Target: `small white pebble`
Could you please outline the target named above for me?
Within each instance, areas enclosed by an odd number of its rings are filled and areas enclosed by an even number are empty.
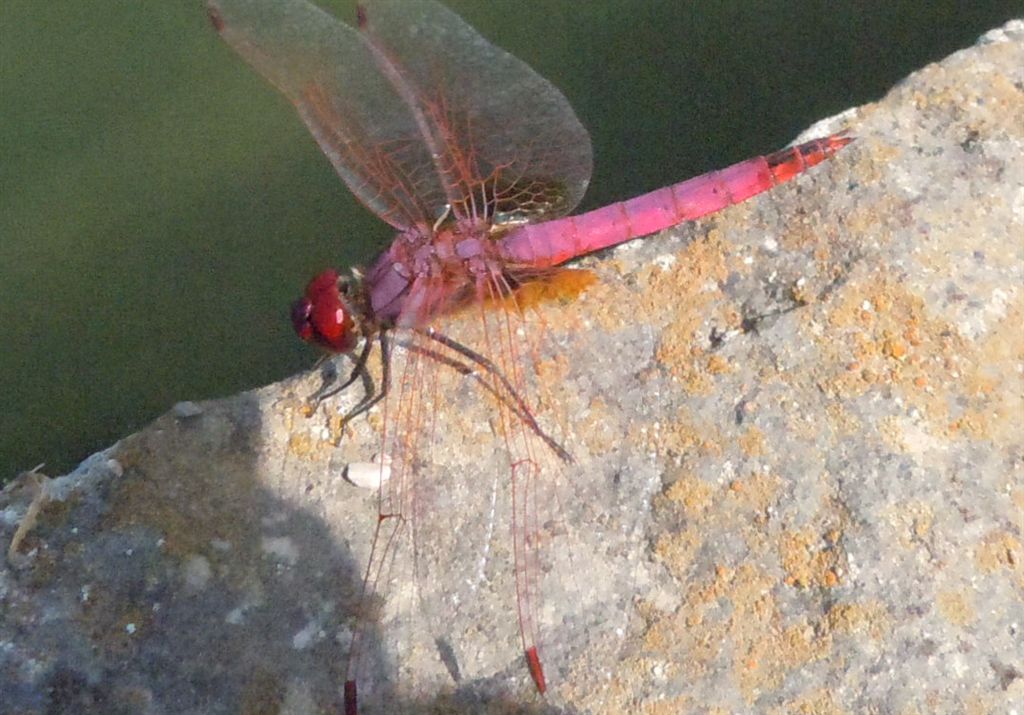
[[[319,629],[316,622],[311,622],[293,636],[292,643],[294,649],[299,650],[304,650],[313,644]]]
[[[202,407],[191,401],[180,401],[172,407],[172,412],[178,419],[190,419],[202,414],[203,412]]]
[[[183,569],[185,583],[191,589],[195,591],[201,590],[205,588],[212,575],[212,569],[210,563],[204,556],[198,555],[192,555],[186,559]]]
[[[222,552],[226,552],[231,550],[232,546],[230,541],[219,539],[211,539],[210,542],[211,547],[218,551]]]
[[[663,272],[673,266],[678,260],[674,254],[664,254],[655,258],[654,261],[655,265]]]
[[[297,563],[299,556],[298,548],[290,537],[263,537],[261,544],[262,551],[266,554],[274,556],[280,560],[290,565]]]
[[[347,480],[355,486],[366,489],[376,489],[390,478],[391,472],[390,459],[385,457],[382,465],[379,457],[371,462],[353,462],[346,467],[344,475]]]

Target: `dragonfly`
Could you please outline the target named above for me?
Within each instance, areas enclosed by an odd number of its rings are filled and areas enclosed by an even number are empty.
[[[367,270],[344,277],[331,268],[314,277],[292,309],[292,320],[299,337],[332,353],[352,354],[355,364],[348,379],[318,400],[345,388],[364,375],[375,347],[381,359],[381,381],[346,418],[368,411],[383,401],[383,453],[390,459],[390,479],[380,478],[377,521],[361,590],[364,601],[376,594],[396,533],[417,519],[417,492],[429,467],[422,455],[432,419],[422,395],[433,369],[449,368],[473,382],[491,401],[508,456],[514,581],[519,640],[530,678],[541,694],[549,687],[538,643],[536,487],[542,477],[538,448],[561,463],[572,463],[572,453],[540,425],[529,394],[528,366],[511,325],[524,309],[531,286],[555,284],[568,273],[564,263],[711,214],[773,188],[837,154],[853,137],[841,132],[758,157],[583,214],[570,215],[587,190],[592,168],[591,138],[560,91],[518,59],[487,41],[453,12],[434,0],[362,0],[350,25],[305,0],[208,0],[208,14],[219,36],[291,101],[326,157],[357,199],[398,232]],[[343,692],[346,714],[357,715],[357,682],[365,628],[357,627],[352,637]],[[448,335],[444,327],[454,314],[475,310],[482,318],[483,347],[471,347]],[[406,355],[401,375],[394,367],[396,350]]]

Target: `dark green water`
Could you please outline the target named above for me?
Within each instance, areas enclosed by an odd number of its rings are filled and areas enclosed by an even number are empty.
[[[351,198],[286,102],[237,59],[208,26],[201,0],[172,2],[4,0],[0,7],[0,367],[0,482],[42,461],[52,475],[150,420],[178,400],[223,396],[281,378],[311,364],[314,357],[291,333],[286,310],[309,276],[324,266],[365,262],[391,233]],[[492,41],[521,57],[565,92],[594,139],[596,168],[584,208],[591,208],[777,148],[814,120],[878,97],[910,71],[968,45],[981,33],[1024,11],[1022,2],[904,2],[608,0],[452,0],[449,4]]]

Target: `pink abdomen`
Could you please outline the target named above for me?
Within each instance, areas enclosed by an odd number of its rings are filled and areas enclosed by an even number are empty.
[[[514,231],[500,241],[502,256],[512,262],[538,267],[555,266],[576,257],[660,231],[683,222],[696,219],[747,199],[790,179],[832,156],[853,139],[841,133],[821,139],[814,140],[765,156],[756,157],[692,179],[586,213],[523,227]]]

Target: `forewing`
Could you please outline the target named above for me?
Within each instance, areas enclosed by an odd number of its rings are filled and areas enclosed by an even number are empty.
[[[494,221],[534,221],[566,214],[582,199],[591,175],[592,161],[590,138],[562,93],[523,62],[491,44],[454,13],[430,0],[366,0],[363,11],[367,36],[379,55],[378,61],[396,70],[390,81],[404,88],[437,155],[437,170],[453,211],[462,216],[487,216]]]
[[[432,223],[442,212],[448,200],[412,114],[390,82],[380,72],[376,60],[361,34],[305,0],[209,0],[208,7],[213,23],[223,38],[253,67],[291,100],[325,154],[356,197],[383,219],[399,229]]]

